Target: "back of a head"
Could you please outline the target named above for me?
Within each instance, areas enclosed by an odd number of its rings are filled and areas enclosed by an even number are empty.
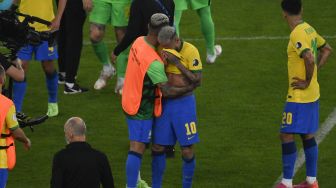
[[[290,15],[299,15],[301,12],[302,8],[302,4],[301,0],[282,0],[281,4],[282,10],[286,12]]]
[[[169,25],[169,18],[164,14],[160,13],[156,13],[152,15],[149,24],[149,33],[154,35],[158,35],[158,34],[162,27]]]
[[[167,45],[172,42],[173,39],[177,36],[176,29],[174,27],[170,26],[165,26],[163,27],[162,27],[158,35],[158,40],[160,44],[164,46]]]
[[[81,118],[77,117],[73,117],[69,119],[68,119],[64,126],[65,130],[67,130],[71,132],[73,136],[85,136],[86,132],[86,127],[85,123]]]

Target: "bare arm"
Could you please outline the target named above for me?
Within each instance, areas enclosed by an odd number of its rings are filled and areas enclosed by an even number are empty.
[[[188,85],[184,87],[177,87],[169,85],[167,82],[163,82],[165,83],[159,83],[158,86],[160,89],[162,93],[163,97],[169,98],[173,98],[184,95],[185,94],[192,91],[194,89],[194,85],[192,84]]]
[[[26,137],[26,136],[22,129],[20,128],[18,128],[13,131],[11,131],[12,134],[15,139],[23,143],[24,143],[26,149],[29,150],[31,146],[31,143],[28,137]]]
[[[57,13],[54,19],[54,21],[53,19],[50,26],[49,26],[51,30],[58,30],[60,25],[60,22],[64,12],[67,1],[68,0],[59,0],[57,8]]]
[[[202,74],[200,73],[193,73],[189,70],[181,63],[179,58],[178,58],[174,55],[168,52],[165,52],[163,51],[161,52],[164,58],[167,58],[168,61],[172,63],[181,71],[183,75],[187,77],[192,83],[197,85],[198,86],[200,85],[201,79]]]
[[[180,61],[179,61],[175,64],[177,68],[181,71],[183,75],[187,77],[191,82],[197,86],[200,86],[202,76],[201,72],[195,73],[193,73],[180,63]]]
[[[306,50],[308,51],[303,52],[302,57],[304,60],[306,72],[306,78],[307,79],[303,80],[297,77],[292,78],[295,80],[295,81],[291,83],[291,86],[295,88],[293,89],[302,89],[302,90],[307,88],[310,84],[314,71],[314,57],[311,51],[310,50]]]
[[[332,49],[330,45],[328,44],[327,44],[319,50],[318,63],[318,70],[325,64],[332,51]]]

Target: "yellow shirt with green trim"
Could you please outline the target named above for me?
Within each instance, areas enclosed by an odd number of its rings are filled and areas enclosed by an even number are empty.
[[[19,12],[25,14],[26,14],[40,18],[48,21],[52,21],[53,20],[55,16],[54,11],[54,5],[53,0],[21,0],[20,3],[19,8]],[[32,24],[29,25],[34,28],[38,31],[49,31],[50,29],[45,25],[36,22]],[[20,21],[23,21],[23,17],[19,17]]]
[[[196,47],[191,44],[187,42],[182,42],[182,46],[181,50],[178,51],[170,49],[162,49],[165,51],[169,52],[173,54],[180,59],[181,64],[185,66],[186,68],[192,72],[198,72],[202,71],[202,64],[199,53]],[[181,72],[174,64],[170,63],[168,63],[168,64],[166,67],[166,72],[169,73],[177,74],[181,74]]]
[[[1,134],[6,134],[6,130],[9,130],[13,131],[20,127],[19,126],[17,121],[16,116],[15,106],[13,105],[12,105],[9,110],[6,116],[4,123],[3,130],[1,130]],[[7,169],[7,157],[6,150],[2,149],[0,151],[0,169],[3,168]],[[0,146],[6,146],[6,139],[4,138],[0,138]]]
[[[287,98],[287,102],[305,103],[309,103],[318,100],[320,96],[319,85],[317,79],[317,63],[318,49],[324,46],[326,42],[316,31],[313,27],[308,24],[304,22],[295,27],[293,31],[291,32],[287,50],[288,60],[288,70],[289,86]],[[297,77],[304,80],[306,79],[306,73],[304,60],[302,57],[303,52],[308,51],[306,50],[310,50],[313,54],[315,59],[314,64],[315,62],[313,75],[309,87],[303,90],[298,89],[294,90],[290,83],[294,82],[293,77]]]

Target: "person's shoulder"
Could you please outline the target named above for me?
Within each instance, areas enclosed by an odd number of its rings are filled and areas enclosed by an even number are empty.
[[[106,159],[104,158],[108,159],[107,158],[106,154],[99,150],[91,147],[91,151],[93,152],[95,156],[101,159]]]
[[[67,152],[66,148],[64,148],[60,150],[54,154],[54,158],[59,158],[65,155]]]
[[[189,42],[184,41],[183,43],[183,47],[184,46],[190,50],[194,50],[193,51],[197,50],[198,51],[197,47],[191,43]]]

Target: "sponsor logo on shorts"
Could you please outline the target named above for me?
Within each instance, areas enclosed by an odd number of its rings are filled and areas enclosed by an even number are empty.
[[[188,140],[190,140],[194,138],[195,136],[196,135],[188,137]]]

